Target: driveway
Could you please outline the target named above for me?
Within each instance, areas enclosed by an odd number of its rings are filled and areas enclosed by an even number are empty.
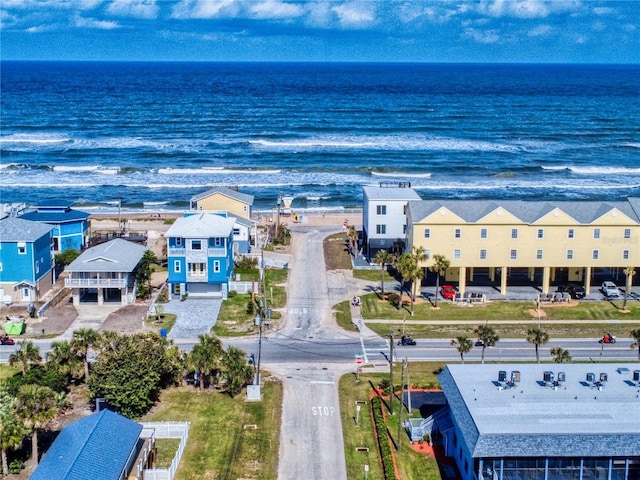
[[[197,339],[199,335],[208,333],[216,323],[222,303],[222,299],[212,298],[187,298],[186,300],[172,299],[169,303],[163,304],[164,312],[174,314],[178,317],[167,338],[176,339]]]

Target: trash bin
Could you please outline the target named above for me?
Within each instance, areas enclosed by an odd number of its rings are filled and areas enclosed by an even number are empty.
[[[160,336],[164,338],[168,337],[167,336],[167,330],[163,328],[164,329],[160,329]]]

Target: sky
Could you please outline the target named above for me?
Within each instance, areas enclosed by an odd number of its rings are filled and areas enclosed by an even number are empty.
[[[377,62],[630,63],[640,63],[640,1],[544,0],[250,0],[0,0],[0,59],[7,60],[177,61]]]

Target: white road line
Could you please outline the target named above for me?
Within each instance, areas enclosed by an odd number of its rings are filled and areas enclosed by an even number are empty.
[[[335,385],[335,382],[333,381],[310,381],[310,384],[320,384]]]
[[[364,363],[368,363],[368,359],[366,350],[364,344],[363,338],[362,337],[360,338],[362,351],[364,358]]]

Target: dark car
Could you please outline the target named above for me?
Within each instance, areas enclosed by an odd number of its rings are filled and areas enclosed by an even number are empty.
[[[556,287],[556,292],[564,293],[568,293],[573,299],[581,299],[585,297],[585,290],[583,286],[579,285],[560,285]]]
[[[457,292],[454,286],[450,285],[445,285],[441,288],[440,292],[443,298],[450,300],[456,297]]]

